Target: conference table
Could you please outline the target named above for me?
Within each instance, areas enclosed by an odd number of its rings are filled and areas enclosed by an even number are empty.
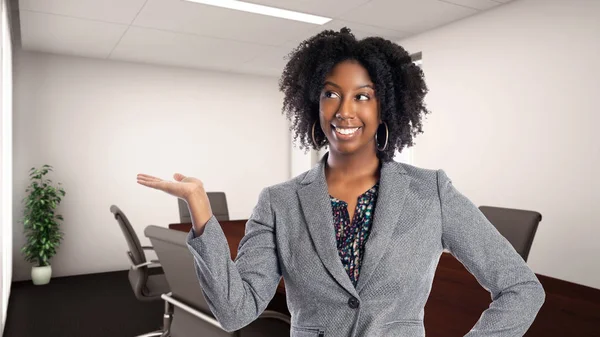
[[[424,321],[427,337],[441,337],[464,336],[474,325],[491,302],[491,296],[464,267],[461,263],[448,253],[444,252],[440,258],[436,271],[430,295],[426,305]],[[534,322],[525,336],[530,337],[600,337],[600,289],[593,288],[542,275],[535,273],[546,291],[546,299]],[[244,234],[247,220],[240,220],[219,221],[228,242],[232,258],[237,255],[237,248]],[[273,299],[267,308],[289,314],[285,297],[285,285],[282,278]],[[188,232],[191,228],[191,223],[169,224],[170,229]]]

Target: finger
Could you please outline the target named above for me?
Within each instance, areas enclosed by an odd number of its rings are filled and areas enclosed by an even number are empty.
[[[156,182],[160,182],[164,180],[158,178],[152,177],[145,177],[141,176],[143,177],[137,177],[137,180],[139,181]]]
[[[160,178],[145,174],[138,174],[137,177],[139,179],[141,179],[153,181],[160,181],[163,179],[160,179]]]
[[[157,183],[163,181],[162,179],[155,177],[147,175],[138,175],[137,178],[138,182],[140,182]]]
[[[175,173],[173,177],[174,177],[175,180],[180,182],[181,181],[187,177],[185,176],[184,175],[179,173]]]
[[[158,182],[154,181],[139,179],[138,178],[137,183],[138,183],[145,186],[153,188],[157,188]]]
[[[137,182],[142,185],[156,189],[167,192],[169,192],[169,187],[168,183],[164,181],[146,180],[138,180]]]

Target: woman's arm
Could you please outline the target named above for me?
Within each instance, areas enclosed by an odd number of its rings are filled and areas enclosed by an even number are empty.
[[[276,249],[274,218],[272,213],[269,192],[266,187],[260,194],[258,203],[246,225],[245,235],[239,244],[237,256],[235,262],[231,260],[229,247],[225,236],[216,218],[212,216],[204,226],[195,226],[198,233],[194,237],[194,230],[190,231],[187,240],[187,244],[194,258],[197,275],[207,302],[212,312],[225,330],[230,331],[238,330],[255,320],[264,310],[274,295],[281,276]],[[197,211],[190,202],[190,209],[192,219]]]
[[[439,170],[437,175],[443,230],[442,239],[443,247],[450,251],[491,295],[493,301],[483,313],[475,325],[465,337],[512,337],[523,336],[534,320],[545,299],[545,293],[538,279],[522,258],[513,247],[496,229],[473,203],[453,187],[452,183],[443,170]]]

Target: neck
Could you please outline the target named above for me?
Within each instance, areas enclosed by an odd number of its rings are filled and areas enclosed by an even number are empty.
[[[331,177],[346,179],[352,179],[368,177],[378,177],[380,161],[375,151],[361,151],[351,154],[344,154],[329,150],[326,168],[326,174]]]

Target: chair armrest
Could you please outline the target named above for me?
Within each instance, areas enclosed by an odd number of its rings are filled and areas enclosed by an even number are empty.
[[[132,265],[132,269],[136,270],[142,267],[149,266],[149,265],[153,265],[155,263],[151,262],[144,262],[144,263],[136,265]]]
[[[220,323],[216,319],[197,310],[173,298],[171,292],[161,295],[161,298],[167,302],[191,314],[220,329],[224,330]],[[270,310],[266,310],[257,318],[276,319],[282,321],[288,324],[292,324],[291,323],[290,317],[284,314],[274,311]],[[231,332],[233,336],[240,336],[240,331]]]
[[[171,292],[167,294],[162,294],[161,297],[162,299],[171,304],[208,323],[222,330],[224,330],[218,321],[212,317],[201,312],[175,299],[171,296]]]
[[[131,268],[135,270],[136,270],[142,267],[153,265],[161,266],[160,261],[158,260],[153,260],[139,264],[136,265],[133,260],[133,259],[132,255],[130,251],[127,251],[127,256],[129,257],[131,264]]]
[[[260,319],[276,319],[284,322],[291,325],[291,319],[289,316],[279,312],[270,310],[266,310],[257,317]]]

